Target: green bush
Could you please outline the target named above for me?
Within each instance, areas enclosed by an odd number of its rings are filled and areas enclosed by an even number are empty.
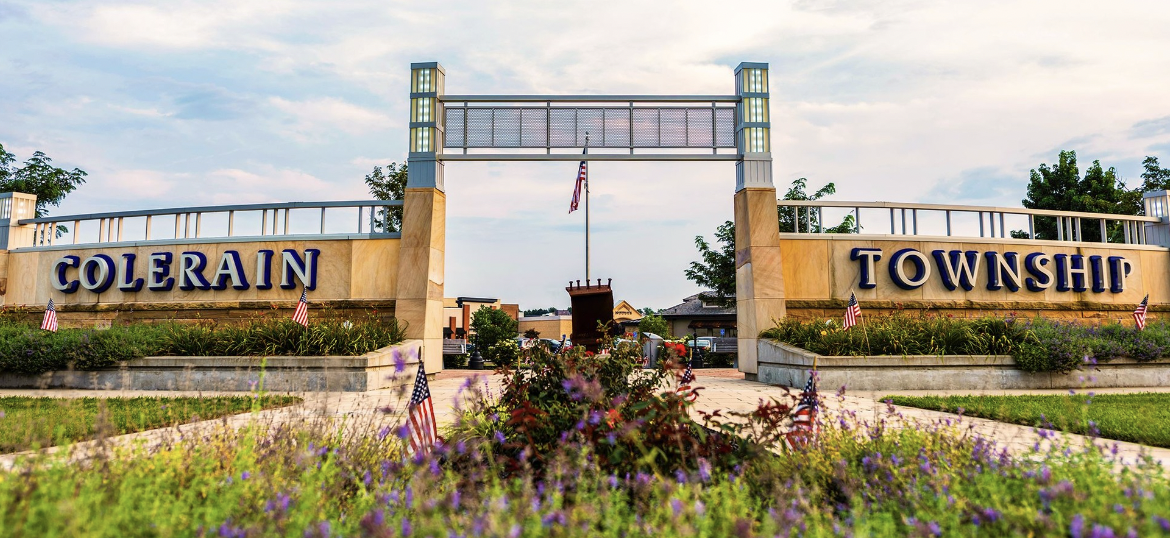
[[[102,330],[88,329],[62,329],[55,333],[46,332],[29,323],[16,321],[0,321],[0,372],[34,374],[65,369],[92,370],[110,367],[122,361],[149,356],[300,356],[359,355],[403,341],[404,333],[395,320],[385,321],[372,317],[356,321],[327,318],[312,323],[305,328],[287,319],[258,319],[244,325],[220,325],[171,323],[154,325],[140,324],[117,326]]]
[[[518,334],[518,321],[512,318],[503,310],[483,306],[472,314],[472,328],[475,333],[474,344],[478,347],[483,358],[498,366],[503,366],[515,364],[519,350],[516,341]]]
[[[1089,361],[1107,362],[1119,357],[1127,357],[1139,361],[1150,361],[1170,354],[1170,326],[1163,322],[1151,322],[1143,331],[1115,322],[1094,326],[1050,320],[984,317],[973,319],[895,313],[888,316],[868,317],[862,326],[845,331],[834,321],[809,321],[787,318],[763,333],[763,337],[772,338],[819,354],[832,356],[899,355],[1011,355],[1021,370],[1068,372]]]

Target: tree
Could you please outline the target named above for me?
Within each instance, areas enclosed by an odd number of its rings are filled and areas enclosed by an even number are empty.
[[[385,169],[385,174],[381,166],[375,166],[372,173],[365,176],[365,182],[369,188],[370,193],[376,200],[403,200],[407,179],[407,165],[403,165],[399,168],[396,163],[391,163]],[[376,219],[376,226],[381,227],[387,232],[401,232],[402,206],[379,209]]]
[[[1161,190],[1170,190],[1170,168],[1161,168],[1157,157],[1147,156],[1143,161],[1144,172],[1141,175],[1143,182],[1141,189],[1142,192]]]
[[[34,152],[31,158],[26,161],[22,167],[12,167],[16,156],[6,151],[0,143],[0,192],[21,192],[37,195],[35,214],[37,218],[47,215],[47,206],[57,207],[66,196],[85,182],[86,173],[78,168],[68,171],[51,165],[52,160],[40,151]],[[58,234],[65,229],[60,226]]]
[[[1051,166],[1043,163],[1031,172],[1026,198],[1021,201],[1025,208],[1134,215],[1139,214],[1141,207],[1140,190],[1129,191],[1118,177],[1114,168],[1103,169],[1099,161],[1094,161],[1082,178],[1078,169],[1076,152],[1066,150],[1059,153],[1057,162]],[[1059,237],[1055,218],[1035,218],[1035,238],[1051,240]],[[1082,233],[1086,241],[1100,241],[1101,233],[1099,220],[1087,219],[1082,222]],[[1111,235],[1124,233],[1116,223],[1109,223],[1106,232]],[[1012,237],[1027,238],[1027,232],[1012,231]]]
[[[718,249],[713,249],[703,236],[696,236],[695,243],[703,261],[693,261],[685,272],[686,277],[699,285],[712,291],[713,295],[707,294],[704,299],[713,304],[724,306],[735,305],[735,224],[731,221],[727,221],[716,229],[715,237],[720,245]]]
[[[502,310],[485,306],[481,306],[472,316],[472,328],[475,332],[474,344],[479,349],[482,356],[497,365],[512,364],[516,359],[517,347],[515,341],[518,334],[518,321],[513,319]]]
[[[529,328],[524,332],[524,337],[530,339],[535,339],[539,338],[540,333],[534,328]]]
[[[644,316],[653,315],[657,313],[657,310],[649,307],[645,307],[638,310]]]
[[[795,212],[791,206],[782,208],[778,206],[778,218],[781,232],[793,232],[797,231],[794,223],[799,221],[799,231],[814,231],[821,225],[819,212],[815,211],[809,212],[798,209]],[[782,199],[786,200],[800,200],[807,201],[818,200],[825,196],[835,194],[835,184],[831,182],[826,184],[811,195],[806,193],[807,183],[807,178],[799,178],[794,181]],[[839,225],[823,228],[823,233],[854,233],[855,223],[855,216],[849,213]]]
[[[639,320],[638,329],[641,334],[651,333],[665,337],[672,337],[669,323],[660,315],[649,313]]]
[[[716,229],[715,238],[721,244],[716,250],[701,236],[695,237],[695,243],[703,260],[691,263],[689,268],[685,270],[686,277],[699,285],[709,289],[714,293],[704,295],[704,301],[721,306],[733,306],[735,302],[735,224],[731,221],[727,221]],[[810,195],[806,193],[807,181],[804,177],[794,181],[784,196],[784,200],[816,200],[835,193],[835,184],[829,183]],[[808,214],[801,212],[795,218],[792,211],[782,211],[777,207],[780,231],[794,231],[794,224],[799,219],[801,231],[815,229],[819,223],[819,214],[813,211],[811,228]],[[823,228],[824,233],[854,233],[854,215],[847,215],[843,221],[836,226]]]

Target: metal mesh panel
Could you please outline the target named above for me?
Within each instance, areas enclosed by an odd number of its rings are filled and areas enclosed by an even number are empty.
[[[492,147],[521,147],[521,110],[517,108],[498,108],[493,110],[493,130]]]
[[[625,148],[735,148],[735,107],[536,107],[499,106],[495,107],[447,107],[444,116],[446,133],[445,148],[579,148],[585,146],[585,134],[589,134],[589,147]]]
[[[447,130],[445,134],[445,143],[446,147],[462,147],[464,143],[464,109],[460,108],[449,108],[445,110],[445,117],[444,124]]]
[[[718,147],[735,147],[735,126],[736,110],[733,108],[715,108],[715,145]]]

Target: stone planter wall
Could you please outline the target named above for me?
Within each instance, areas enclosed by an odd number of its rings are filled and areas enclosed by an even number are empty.
[[[57,371],[36,375],[0,373],[0,388],[60,388],[106,390],[219,391],[249,391],[260,380],[262,357],[169,357],[150,357],[129,361],[118,367],[91,371]],[[356,357],[336,356],[302,357],[276,356],[264,360],[264,390],[276,392],[304,392],[309,391],[358,392],[391,387],[413,382],[421,340],[410,340]],[[393,379],[395,366],[394,349],[403,352],[416,351],[403,373]]]

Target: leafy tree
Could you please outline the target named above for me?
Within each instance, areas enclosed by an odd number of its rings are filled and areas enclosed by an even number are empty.
[[[484,358],[498,365],[515,363],[517,349],[515,342],[518,332],[519,323],[502,310],[482,306],[472,314],[472,328],[475,333],[474,343]]]
[[[1061,151],[1055,164],[1051,166],[1042,163],[1038,168],[1031,171],[1026,198],[1021,201],[1025,208],[1134,215],[1140,213],[1141,191],[1129,191],[1118,177],[1114,168],[1103,169],[1099,161],[1094,161],[1081,178],[1075,151]],[[1057,224],[1055,218],[1035,218],[1036,238],[1052,240],[1058,237]],[[1082,221],[1082,233],[1086,241],[1099,241],[1101,233],[1099,221],[1088,219]],[[1106,232],[1111,235],[1123,233],[1116,223],[1109,223]],[[1027,232],[1013,230],[1012,237],[1027,237]]]
[[[701,236],[696,236],[695,243],[703,261],[693,261],[685,272],[686,277],[700,286],[711,290],[714,294],[704,297],[709,302],[723,306],[735,305],[736,286],[735,281],[735,224],[731,221],[727,221],[716,229],[715,236],[720,248],[715,249]]]
[[[721,306],[733,306],[735,302],[735,224],[731,221],[727,221],[716,229],[715,237],[720,245],[718,249],[714,249],[701,235],[694,238],[702,261],[691,262],[690,267],[684,271],[688,279],[711,290],[714,294],[706,294],[704,298],[707,302]],[[806,192],[807,181],[804,177],[794,181],[784,196],[784,200],[816,200],[835,193],[835,185],[830,182],[810,195]],[[794,217],[792,210],[782,210],[778,210],[779,227],[781,231],[793,231],[798,218],[801,230],[815,229],[819,222],[819,216],[814,212],[812,216],[812,228],[809,227],[809,216],[804,211]],[[847,215],[839,225],[822,229],[826,233],[854,233],[854,215]]]
[[[524,332],[524,337],[530,339],[534,339],[539,338],[540,334],[535,328],[530,328]]]
[[[1144,172],[1141,175],[1143,182],[1141,189],[1142,192],[1161,190],[1170,190],[1170,168],[1161,168],[1157,157],[1147,156],[1143,161]]]
[[[647,313],[644,317],[639,320],[638,329],[641,334],[651,333],[665,337],[672,337],[669,323],[663,317],[653,313]]]
[[[407,165],[403,165],[399,168],[396,163],[392,163],[386,167],[384,173],[382,167],[375,166],[372,173],[365,176],[365,182],[369,188],[370,193],[376,200],[403,200],[407,179]],[[402,207],[381,208],[376,217],[376,225],[389,232],[396,232],[401,231]]]
[[[534,316],[541,316],[547,314],[556,314],[557,308],[555,307],[551,307],[547,308],[541,308],[526,310],[522,312],[523,316],[527,317]]]
[[[657,313],[657,310],[649,307],[645,307],[638,310],[644,316],[653,315]]]
[[[71,171],[52,166],[52,160],[40,151],[36,151],[21,167],[14,167],[15,155],[6,151],[0,143],[0,192],[21,192],[37,195],[35,215],[38,219],[46,215],[48,206],[58,206],[65,197],[85,182],[86,172],[76,168]],[[65,229],[60,227],[59,233]]]
[[[807,231],[816,230],[821,223],[819,213],[815,211],[810,212],[802,210],[794,211],[792,207],[780,208],[778,205],[778,213],[780,232],[796,232],[794,223],[798,221],[801,231]],[[818,200],[825,196],[835,194],[835,184],[831,182],[825,185],[810,195],[806,192],[807,184],[807,178],[799,178],[794,181],[782,199],[786,200],[802,200],[807,201]],[[855,221],[854,215],[849,214],[837,226],[824,226],[823,233],[854,233]]]

